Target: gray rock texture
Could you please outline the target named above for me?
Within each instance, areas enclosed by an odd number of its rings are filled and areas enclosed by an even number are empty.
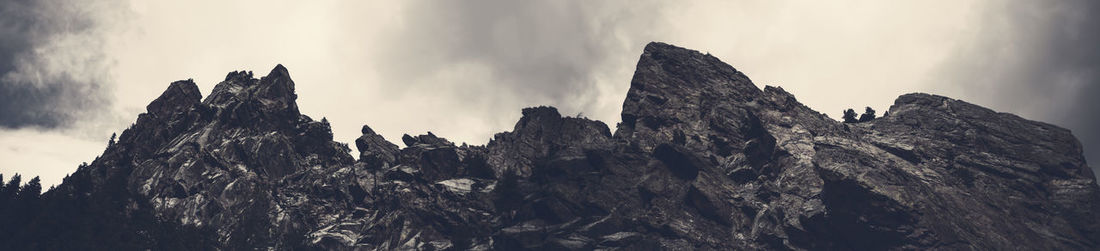
[[[1068,130],[941,96],[916,93],[898,97],[887,116],[867,122],[844,124],[812,110],[779,87],[757,88],[745,74],[709,55],[661,43],[650,43],[642,53],[614,133],[602,122],[562,116],[552,107],[526,108],[512,131],[499,133],[485,146],[458,145],[433,134],[402,137],[403,149],[365,126],[355,143],[359,158],[354,160],[347,145],[333,141],[329,125],[299,113],[291,74],[280,65],[258,80],[249,72],[232,72],[203,101],[193,81],[175,81],[100,158],[79,170],[46,196],[57,203],[102,198],[119,213],[98,212],[98,207],[78,207],[127,221],[155,220],[155,225],[134,227],[136,236],[151,239],[138,247],[159,247],[165,238],[195,238],[203,249],[514,250],[518,249],[725,250],[766,249],[819,250],[977,249],[1094,250],[1100,248],[1100,190],[1082,155],[1081,146]],[[182,237],[152,230],[164,224],[195,230]]]

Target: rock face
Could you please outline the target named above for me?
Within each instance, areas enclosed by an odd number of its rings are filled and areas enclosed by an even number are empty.
[[[757,88],[743,73],[709,55],[661,43],[650,43],[640,57],[615,134],[602,122],[562,116],[552,107],[527,108],[512,131],[497,134],[486,146],[459,146],[434,134],[402,137],[402,149],[365,126],[355,144],[360,156],[354,160],[347,145],[333,141],[329,125],[299,113],[290,73],[280,65],[258,80],[249,72],[232,72],[203,101],[193,81],[175,81],[102,156],[44,195],[50,206],[39,215],[41,223],[4,248],[79,247],[51,242],[103,229],[123,229],[94,245],[116,245],[121,248],[260,249],[357,249],[478,250],[555,249],[694,250],[793,249],[797,250],[984,249],[1094,250],[1100,247],[1100,190],[1082,155],[1081,146],[1068,130],[929,93],[899,96],[886,117],[863,123],[843,124],[806,107],[780,87]],[[67,231],[65,226],[90,225]],[[91,221],[89,216],[116,221]]]

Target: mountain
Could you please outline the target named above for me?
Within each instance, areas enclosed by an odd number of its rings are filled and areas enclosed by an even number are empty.
[[[433,134],[401,137],[402,148],[365,126],[355,143],[358,159],[347,144],[334,142],[329,124],[299,113],[290,72],[281,65],[257,80],[251,72],[232,72],[204,99],[193,81],[174,81],[102,155],[32,202],[0,200],[7,213],[0,249],[334,249],[497,250],[538,249],[709,250],[778,249],[811,250],[976,249],[1092,250],[1100,248],[1100,192],[1078,141],[1068,130],[941,96],[917,93],[899,96],[886,116],[862,123],[841,123],[808,108],[780,87],[757,88],[745,74],[709,55],[661,43],[650,43],[641,55],[615,133],[603,122],[563,116],[553,107],[527,107],[511,132],[499,133],[485,146],[458,145]]]

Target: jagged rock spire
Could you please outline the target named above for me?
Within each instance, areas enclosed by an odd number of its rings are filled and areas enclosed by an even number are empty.
[[[296,103],[297,95],[295,92],[295,85],[288,71],[283,65],[279,64],[270,71],[268,75],[260,79],[260,83],[254,93],[256,97],[274,101],[276,102],[271,106],[275,109],[284,109],[290,112],[298,113],[298,108]]]
[[[361,130],[362,135],[354,141],[359,153],[359,162],[363,162],[370,168],[379,168],[391,165],[396,161],[396,157],[398,153],[398,146],[384,139],[382,135],[376,134],[368,125],[364,125]]]
[[[300,113],[296,102],[297,96],[295,92],[294,81],[290,78],[289,71],[280,64],[272,69],[268,75],[258,79],[253,78],[252,72],[236,71],[228,74],[225,81],[218,83],[203,103],[215,109],[217,118],[230,123],[253,123],[264,124],[285,129],[295,127]]]
[[[166,90],[156,99],[147,106],[147,112],[159,117],[169,115],[176,111],[188,109],[192,106],[201,102],[201,95],[197,86],[191,79],[172,82]]]

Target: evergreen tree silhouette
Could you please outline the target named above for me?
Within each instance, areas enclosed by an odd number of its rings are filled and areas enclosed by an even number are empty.
[[[15,196],[19,193],[21,181],[21,174],[15,174],[3,188],[3,195],[0,195],[4,198],[9,199],[15,198]]]
[[[870,107],[866,107],[865,112],[865,113],[860,116],[858,122],[868,122],[875,119],[876,118],[875,111]]]
[[[19,200],[25,203],[36,200],[38,199],[41,193],[42,188],[40,182],[40,178],[37,176],[28,181],[29,182],[20,189],[19,194]]]
[[[856,119],[857,113],[853,110],[855,109],[848,109],[844,111],[843,112],[843,122],[846,123],[854,123],[858,122],[857,117]]]

